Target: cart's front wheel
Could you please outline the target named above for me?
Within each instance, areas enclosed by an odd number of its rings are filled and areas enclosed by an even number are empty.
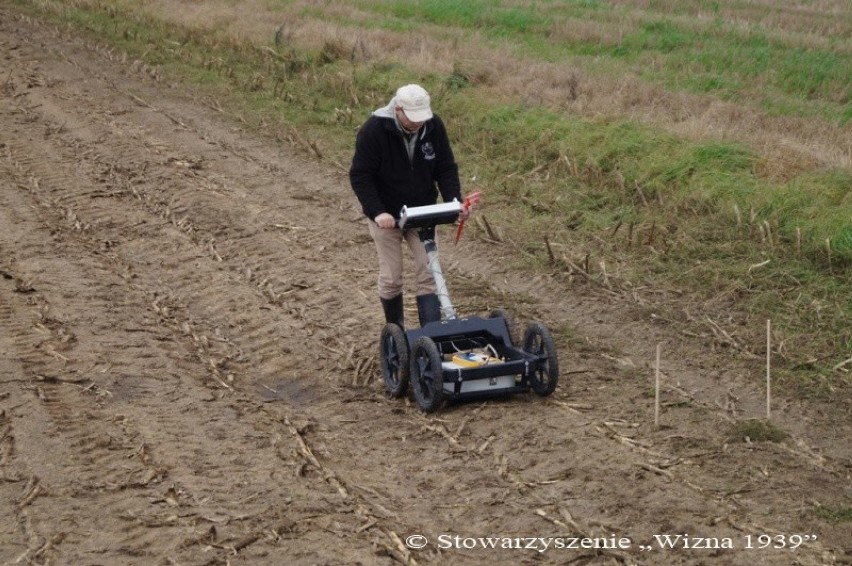
[[[539,362],[536,369],[529,377],[530,385],[534,392],[542,396],[547,396],[554,392],[557,385],[559,373],[557,355],[552,337],[548,329],[541,322],[533,322],[526,329],[523,341],[523,350],[537,357]]]
[[[411,351],[411,358],[410,377],[415,398],[420,408],[425,412],[430,413],[440,408],[443,400],[443,372],[441,356],[437,346],[433,340],[426,335],[416,340]]]
[[[382,331],[380,342],[380,362],[386,391],[392,397],[398,398],[404,395],[409,385],[409,356],[407,340],[403,329],[395,323],[387,323]]]

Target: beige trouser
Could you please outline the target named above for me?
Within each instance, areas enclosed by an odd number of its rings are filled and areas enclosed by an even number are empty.
[[[412,229],[403,231],[397,228],[389,229],[380,228],[375,222],[369,219],[368,224],[370,233],[376,245],[379,262],[378,290],[380,298],[391,299],[401,294],[403,290],[403,240],[412,251],[415,269],[416,295],[422,295],[436,292],[436,286],[428,265],[428,258],[423,243],[419,240],[418,230]]]

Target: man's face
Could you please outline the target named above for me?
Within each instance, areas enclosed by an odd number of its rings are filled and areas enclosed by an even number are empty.
[[[417,132],[422,126],[424,122],[414,122],[409,119],[408,118],[401,107],[396,107],[396,116],[400,124],[407,132],[412,133]]]

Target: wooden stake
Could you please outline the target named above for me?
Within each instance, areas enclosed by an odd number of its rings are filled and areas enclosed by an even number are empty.
[[[825,241],[826,243],[829,273],[833,272],[832,264],[831,245],[831,239],[827,237]]]
[[[660,411],[660,363],[661,345],[659,342],[656,347],[655,379],[655,427],[659,429]]]
[[[769,420],[771,416],[771,320],[767,318],[766,333],[767,331],[766,346],[766,419]]]
[[[801,257],[802,247],[802,237],[801,230],[798,226],[796,229],[796,253],[797,257]]]

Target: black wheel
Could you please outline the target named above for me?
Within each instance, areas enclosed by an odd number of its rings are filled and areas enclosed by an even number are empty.
[[[443,399],[443,372],[441,355],[434,341],[426,335],[416,340],[411,352],[410,377],[415,399],[422,411],[429,413],[434,411],[441,407]]]
[[[523,350],[539,358],[538,367],[529,377],[530,385],[534,392],[542,396],[547,396],[554,392],[557,385],[559,373],[557,355],[552,337],[548,329],[541,322],[532,322],[526,329],[523,341]]]
[[[517,346],[518,342],[517,328],[514,317],[508,310],[501,308],[493,309],[488,316],[489,319],[502,318],[506,323],[511,341],[513,346]]]
[[[395,323],[389,323],[382,329],[380,344],[380,362],[386,390],[391,397],[401,397],[406,393],[409,383],[409,356],[407,340],[403,329]]]

